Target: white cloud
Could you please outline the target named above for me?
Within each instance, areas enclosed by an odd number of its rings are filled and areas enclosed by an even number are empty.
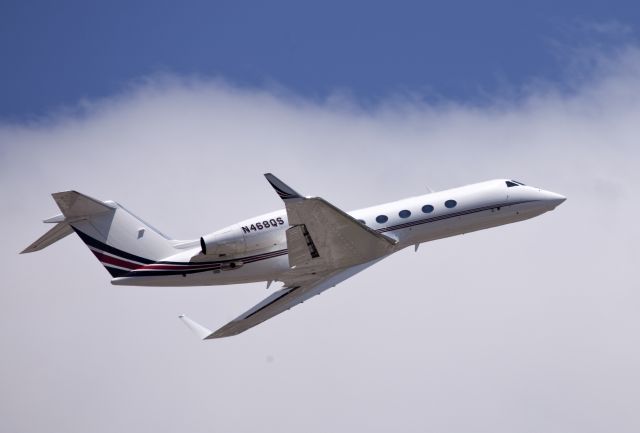
[[[635,276],[640,230],[636,221],[640,125],[640,54],[634,46],[612,56],[598,56],[595,69],[569,95],[548,86],[533,88],[525,99],[474,107],[449,101],[431,104],[397,98],[368,110],[343,97],[316,104],[285,92],[237,88],[218,80],[172,77],[151,78],[116,97],[85,102],[81,108],[29,125],[9,124],[0,127],[0,173],[5,271],[0,336],[2,346],[0,430],[17,432],[44,431],[302,431],[358,430],[379,431],[525,431],[636,432],[640,427],[637,411],[640,351],[637,345],[639,296]],[[321,296],[241,336],[222,341],[198,343],[175,317],[184,311],[214,328],[267,294],[261,285],[177,289],[111,287],[106,273],[78,240],[70,237],[38,254],[20,256],[16,253],[46,229],[37,221],[56,212],[48,193],[72,188],[100,198],[117,200],[176,238],[196,237],[243,218],[281,206],[260,174],[271,170],[302,192],[323,196],[343,208],[351,209],[426,192],[426,185],[440,189],[497,177],[512,177],[567,195],[569,200],[555,212],[530,221],[425,245],[418,254],[404,251]]]

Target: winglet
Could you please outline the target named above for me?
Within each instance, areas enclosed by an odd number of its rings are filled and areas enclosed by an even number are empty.
[[[271,173],[263,174],[279,196],[284,200],[303,199],[303,197],[294,190],[279,179]]]
[[[212,334],[211,330],[199,324],[188,317],[184,315],[180,315],[179,317],[192,332],[196,334],[199,338],[203,340]]]

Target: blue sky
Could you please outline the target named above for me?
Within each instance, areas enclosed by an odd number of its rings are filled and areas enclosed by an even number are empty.
[[[520,92],[531,82],[541,80],[565,85],[568,50],[585,45],[619,44],[635,37],[634,29],[640,21],[640,10],[634,2],[601,2],[555,1],[519,2],[493,0],[482,2],[446,1],[348,2],[334,1],[312,2],[286,1],[271,2],[205,1],[182,2],[130,1],[93,2],[79,1],[4,1],[0,7],[0,50],[4,62],[0,72],[0,120],[23,120],[76,104],[84,98],[95,99],[118,93],[145,76],[162,73],[224,78],[235,85],[262,88],[280,87],[307,98],[320,101],[335,92],[347,93],[362,104],[370,104],[394,94],[409,94],[432,101],[440,99],[477,102],[496,94]]]

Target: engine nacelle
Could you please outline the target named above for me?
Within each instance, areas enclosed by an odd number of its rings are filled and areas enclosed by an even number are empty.
[[[229,258],[251,252],[274,248],[280,245],[286,248],[286,241],[285,230],[288,226],[285,221],[284,217],[277,217],[273,213],[259,217],[254,220],[248,220],[225,228],[217,232],[201,237],[200,242],[202,253],[216,258],[221,257]]]
[[[239,226],[232,226],[217,232],[213,233],[200,238],[200,243],[203,255],[214,255],[218,257],[235,256],[233,255],[241,254],[247,251],[247,246],[244,234]]]

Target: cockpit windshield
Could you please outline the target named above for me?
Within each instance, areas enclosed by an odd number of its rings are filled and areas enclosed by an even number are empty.
[[[513,180],[507,180],[506,183],[507,187],[514,187],[521,186],[525,186],[525,184],[521,183],[521,182]]]

